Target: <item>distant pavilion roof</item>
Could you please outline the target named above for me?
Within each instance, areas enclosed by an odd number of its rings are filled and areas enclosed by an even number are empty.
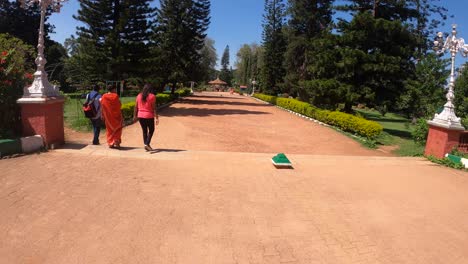
[[[210,85],[227,85],[227,83],[219,79],[219,76],[217,79],[209,82]]]

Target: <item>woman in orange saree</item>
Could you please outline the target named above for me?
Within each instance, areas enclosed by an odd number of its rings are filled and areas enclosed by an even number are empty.
[[[107,142],[110,148],[120,148],[121,139],[123,124],[123,119],[121,111],[121,103],[118,95],[116,92],[116,87],[112,86],[109,86],[108,89],[109,92],[103,95],[101,100],[102,112],[102,117],[105,123],[106,129]]]

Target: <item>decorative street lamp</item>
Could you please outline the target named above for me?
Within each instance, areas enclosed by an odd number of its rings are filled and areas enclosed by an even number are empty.
[[[257,83],[255,79],[252,81],[253,91],[252,89],[252,94],[251,95],[253,96],[255,92],[255,86]]]
[[[460,130],[465,130],[461,123],[460,118],[457,117],[455,113],[455,107],[453,103],[454,98],[455,72],[455,56],[459,51],[463,57],[468,57],[468,45],[466,45],[463,38],[456,38],[457,33],[456,29],[457,25],[453,23],[452,28],[452,35],[447,37],[444,43],[443,32],[438,32],[437,36],[434,42],[434,49],[437,54],[441,55],[446,51],[450,52],[451,58],[451,71],[450,78],[447,95],[446,94],[447,101],[442,112],[440,114],[436,114],[433,120],[428,122],[429,124],[442,127],[449,129]]]
[[[60,97],[58,87],[53,86],[48,80],[47,74],[45,71],[45,66],[47,61],[44,55],[44,25],[47,8],[51,7],[54,11],[59,12],[62,6],[63,1],[64,2],[68,0],[20,0],[23,7],[28,8],[36,3],[40,6],[41,13],[39,33],[38,44],[38,55],[35,61],[37,68],[36,72],[34,74],[34,81],[30,87],[25,87],[24,92],[23,98],[33,97],[37,97],[41,98],[46,97]]]
[[[58,12],[66,0],[19,0],[24,8],[26,8],[37,3],[40,8],[41,13],[38,42],[38,55],[35,61],[37,68],[32,85],[24,88],[23,97],[16,101],[20,105],[21,111],[22,133],[25,137],[36,135],[40,135],[47,148],[52,148],[65,142],[64,131],[64,123],[63,108],[65,99],[60,95],[58,87],[51,85],[45,71],[46,59],[44,55],[44,26],[46,11],[50,8]]]

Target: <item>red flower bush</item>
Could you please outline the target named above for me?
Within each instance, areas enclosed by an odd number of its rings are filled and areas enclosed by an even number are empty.
[[[15,102],[22,96],[24,87],[29,81],[29,75],[25,72],[31,72],[34,68],[34,48],[18,39],[6,34],[0,34],[0,138],[13,138],[19,136],[21,127],[19,105]]]

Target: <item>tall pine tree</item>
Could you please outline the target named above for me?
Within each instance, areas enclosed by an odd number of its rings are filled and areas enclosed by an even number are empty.
[[[143,64],[148,54],[148,49],[147,44],[150,40],[150,25],[148,22],[154,14],[154,10],[149,6],[150,0],[79,0],[80,4],[80,10],[75,18],[85,24],[78,28],[78,42],[80,46],[78,56],[78,63],[89,70],[89,74],[96,78],[101,79],[105,78],[109,79],[118,80],[132,76],[141,74],[144,68]]]
[[[214,46],[215,43],[213,39],[206,37],[205,40],[205,44],[201,51],[201,58],[200,71],[201,79],[199,80],[206,82],[212,80],[217,77],[216,76],[216,67],[218,58],[217,55],[216,50]]]
[[[264,51],[264,66],[262,69],[262,77],[260,83],[260,85],[265,92],[271,94],[276,94],[280,92],[280,85],[284,82],[285,70],[283,63],[287,44],[283,29],[285,21],[285,5],[283,0],[265,0],[265,12],[263,16],[264,19],[263,24],[263,36],[262,34]]]
[[[393,0],[386,1],[356,0],[349,0],[350,4],[346,5],[344,9],[354,15],[353,19],[349,22],[342,20],[339,24],[338,29],[341,33],[340,42],[342,57],[337,65],[348,65],[348,69],[343,72],[348,77],[343,81],[350,86],[352,91],[361,92],[361,97],[355,102],[366,103],[370,106],[377,108],[383,114],[390,110],[395,110],[397,100],[404,91],[405,82],[409,78],[413,78],[415,69],[414,60],[415,51],[417,46],[417,40],[410,27],[406,22],[415,17],[414,8],[405,4],[405,1]],[[351,111],[352,103],[346,102],[345,111]]]
[[[309,56],[314,47],[314,41],[322,37],[324,32],[330,31],[332,23],[332,16],[333,12],[332,7],[334,0],[289,0],[289,13],[291,17],[288,24],[288,42],[287,51],[285,56],[287,73],[286,78],[287,86],[293,89],[290,91],[296,90],[303,98],[307,97],[303,87],[298,84],[301,82],[310,79],[311,77],[307,70],[307,66],[311,63]]]
[[[224,81],[230,86],[232,83],[232,71],[230,68],[230,52],[229,45],[227,45],[224,50],[221,60],[221,66],[220,79]]]
[[[210,0],[160,0],[160,7],[157,11],[156,25],[153,29],[154,33],[155,52],[159,57],[159,63],[164,67],[160,69],[160,73],[163,77],[163,86],[170,82],[174,91],[176,82],[199,81],[202,75],[199,70],[202,62],[201,57],[201,50],[203,49],[207,31],[210,21]]]

